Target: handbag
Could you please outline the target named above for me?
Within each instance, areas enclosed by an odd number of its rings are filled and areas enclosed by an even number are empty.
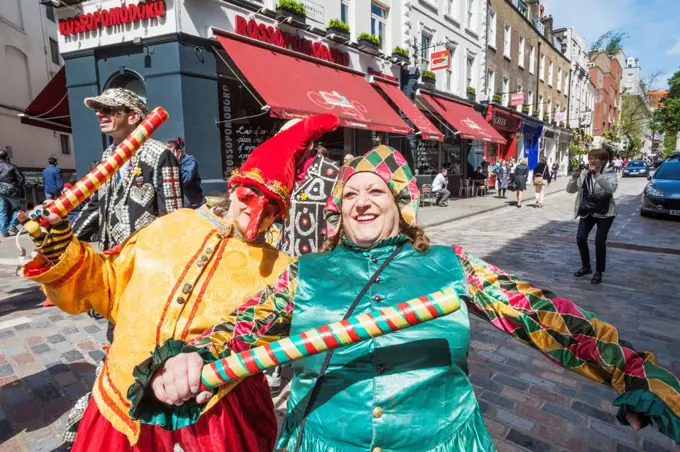
[[[326,354],[317,379],[310,393],[308,402],[305,408],[303,416],[300,423],[294,452],[299,452],[301,445],[305,424],[314,402],[320,389],[323,379],[331,360],[334,350],[330,350]],[[353,313],[356,307],[368,290],[382,272],[387,266],[401,250],[403,245],[399,244],[367,282],[348,309],[342,320],[347,320]]]
[[[18,189],[15,185],[5,182],[0,181],[0,196],[7,197],[13,197],[18,196]]]
[[[543,171],[541,175],[535,175],[533,181],[534,185],[543,185],[544,181],[544,178],[547,170],[547,166],[545,166]]]
[[[578,216],[586,216],[590,214],[595,214],[604,215],[608,212],[611,200],[613,195],[609,193],[599,196],[589,193],[582,196],[578,211]]]

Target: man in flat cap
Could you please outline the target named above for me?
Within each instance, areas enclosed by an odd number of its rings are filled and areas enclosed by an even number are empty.
[[[160,141],[149,139],[135,155],[120,169],[117,175],[100,188],[98,192],[99,199],[100,251],[108,250],[121,243],[132,234],[161,216],[183,207],[183,201],[180,172],[177,161],[170,150]],[[113,139],[112,145],[104,151],[102,159],[107,158],[115,148],[120,143],[134,130],[147,114],[147,106],[133,91],[121,88],[109,88],[98,96],[85,99],[85,105],[94,111],[99,123],[101,131]]]

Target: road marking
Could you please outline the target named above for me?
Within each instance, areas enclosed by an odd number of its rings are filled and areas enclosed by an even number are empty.
[[[0,330],[2,330],[29,323],[33,322],[30,318],[24,317],[20,317],[20,318],[9,320],[4,321],[0,322]]]

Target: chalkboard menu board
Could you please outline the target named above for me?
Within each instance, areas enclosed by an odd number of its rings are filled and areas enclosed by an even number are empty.
[[[430,141],[420,140],[417,142],[416,155],[416,173],[420,175],[435,174],[438,172],[439,147],[440,143],[436,141]]]
[[[234,153],[237,166],[240,166],[248,157],[253,150],[276,133],[275,127],[271,123],[267,126],[254,125],[233,125],[233,131]]]

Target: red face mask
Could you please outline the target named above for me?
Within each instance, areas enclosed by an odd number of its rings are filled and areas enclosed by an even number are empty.
[[[257,193],[247,186],[240,185],[235,188],[235,192],[238,200],[246,205],[250,210],[250,220],[245,231],[243,231],[246,241],[252,241],[257,237],[262,220],[272,212],[266,196]]]

